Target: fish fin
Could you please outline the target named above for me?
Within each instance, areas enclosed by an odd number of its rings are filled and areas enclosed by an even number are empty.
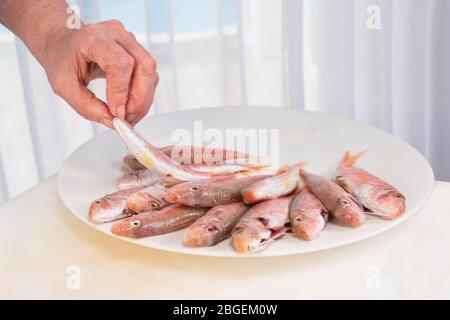
[[[364,210],[364,208],[362,204],[353,194],[349,193],[351,199],[359,208],[360,206],[360,209]]]
[[[244,166],[249,170],[247,171],[260,170],[269,169],[270,167],[270,166],[263,164],[249,164]]]
[[[297,195],[299,193],[306,187],[304,182],[303,179],[304,178],[299,178],[303,181],[300,181],[297,185],[295,189],[292,193],[292,195]]]
[[[285,172],[291,168],[292,166],[288,164],[287,164],[285,165],[284,165],[279,168],[278,169],[276,173],[276,174],[280,174]]]
[[[340,162],[341,165],[348,166],[350,167],[354,165],[367,151],[368,150],[364,150],[352,156],[349,151],[346,151],[343,157]]]
[[[279,174],[283,173],[292,168],[297,167],[302,171],[307,164],[309,162],[303,161],[301,162],[299,162],[292,165],[287,164],[282,166],[277,170],[277,174]]]

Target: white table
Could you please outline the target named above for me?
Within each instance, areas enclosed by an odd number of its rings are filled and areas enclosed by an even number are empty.
[[[0,298],[99,298],[196,299],[245,298],[260,299],[347,298],[450,298],[450,183],[436,182],[432,196],[423,210],[404,223],[380,235],[358,243],[340,248],[316,253],[285,257],[254,259],[235,259],[213,258],[175,254],[141,247],[110,237],[87,226],[70,214],[59,199],[56,188],[56,178],[52,177],[30,190],[10,201],[0,208]]]

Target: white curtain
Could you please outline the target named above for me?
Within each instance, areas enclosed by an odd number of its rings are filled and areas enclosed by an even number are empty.
[[[305,58],[305,105],[309,108],[353,118],[379,127],[389,131],[408,142],[422,153],[430,162],[438,179],[450,180],[450,130],[447,122],[450,118],[450,95],[449,91],[450,79],[450,1],[444,0],[343,0],[339,1],[317,0],[305,1],[305,21],[308,26],[304,44]],[[379,12],[380,23],[379,28],[368,28],[367,23],[372,27],[371,18]]]
[[[430,161],[438,179],[450,180],[450,130],[446,124],[450,116],[450,20],[450,1],[446,0],[218,0],[133,0],[125,2],[117,0],[75,0],[69,2],[80,6],[82,18],[89,22],[115,18],[121,20],[153,54],[158,62],[161,80],[150,115],[179,109],[223,105],[268,105],[276,107],[291,107],[332,113],[374,125],[389,131],[413,145]],[[81,144],[105,129],[80,118],[60,99],[53,94],[40,67],[22,44],[5,30],[0,29],[0,82],[2,89],[0,113],[0,202],[14,196],[57,171],[67,156]],[[104,99],[104,82],[96,81],[90,86]]]

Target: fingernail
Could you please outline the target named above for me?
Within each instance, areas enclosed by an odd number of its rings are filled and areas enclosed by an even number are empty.
[[[124,120],[125,118],[125,106],[123,105],[121,105],[117,107],[116,111],[116,115],[119,119]]]

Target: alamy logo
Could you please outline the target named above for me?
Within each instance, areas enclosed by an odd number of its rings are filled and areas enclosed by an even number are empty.
[[[236,150],[243,152],[261,159],[266,159],[271,163],[266,163],[274,168],[279,167],[279,129],[231,128],[224,129],[210,128],[204,130],[202,121],[194,121],[193,131],[184,128],[180,128],[172,132],[171,137],[171,141],[177,146],[205,146],[211,149],[217,149]],[[216,153],[213,155],[204,153],[203,155],[194,158],[194,164],[201,164],[203,161],[210,164],[219,162],[223,155]],[[192,162],[189,152],[182,152],[188,157],[182,161],[186,163]],[[172,152],[172,158],[177,158],[179,149],[175,147]],[[231,159],[234,157],[226,155],[226,159]]]
[[[66,281],[66,286],[68,290],[79,290],[81,287],[81,270],[79,266],[77,265],[68,265],[66,269],[67,278]]]
[[[71,5],[67,7],[66,12],[69,15],[66,21],[66,27],[69,29],[80,29],[81,27],[81,12],[80,7],[79,7],[75,5]]]
[[[375,265],[371,265],[367,267],[366,272],[367,275],[366,286],[369,290],[380,290],[381,288],[381,279],[382,275],[381,268]]]
[[[381,28],[381,9],[379,6],[375,5],[371,5],[367,8],[366,12],[368,15],[366,22],[366,27],[370,30],[380,30]]]

